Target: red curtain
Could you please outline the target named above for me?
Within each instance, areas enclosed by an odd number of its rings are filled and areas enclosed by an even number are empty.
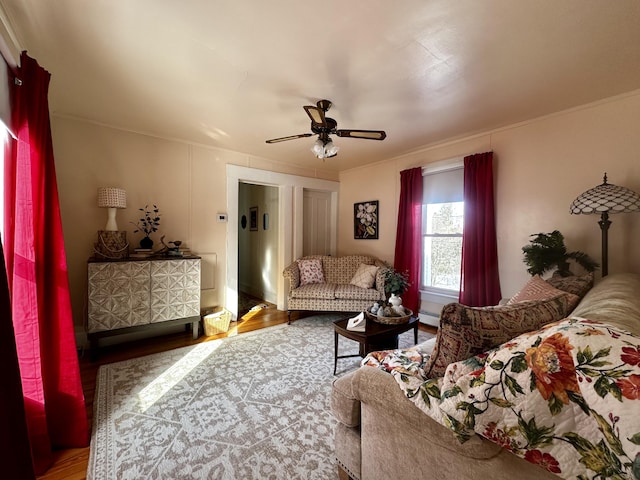
[[[418,167],[400,172],[401,178],[401,184],[398,217],[394,261],[394,268],[400,272],[408,272],[410,287],[402,296],[404,306],[410,309],[417,315],[420,305],[419,287],[420,283],[421,235],[423,184],[422,168]]]
[[[497,243],[495,221],[493,184],[493,170],[492,165],[493,151],[464,157],[464,226],[462,254],[460,303],[470,306],[485,306],[498,304],[501,298],[498,268]]]
[[[2,384],[0,391],[0,453],[0,461],[4,477],[19,480],[31,480],[35,479],[30,452],[30,447],[27,430],[22,389],[15,342],[14,330],[12,321],[7,280],[1,240],[0,242],[0,295],[0,363],[2,367],[0,377]]]
[[[75,340],[56,178],[47,97],[50,75],[23,51],[18,76],[22,82],[21,86],[14,87],[12,94],[12,130],[18,137],[8,142],[5,159],[5,256],[12,306],[13,320],[32,457],[36,473],[42,473],[52,463],[52,447],[82,447],[88,444],[87,420]]]

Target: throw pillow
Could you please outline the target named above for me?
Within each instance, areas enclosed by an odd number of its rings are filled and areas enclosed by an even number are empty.
[[[311,259],[301,259],[297,260],[299,271],[300,269],[300,286],[317,283],[324,283],[324,276],[321,259],[317,258],[313,258]]]
[[[577,295],[560,290],[552,286],[538,275],[535,275],[528,281],[526,285],[507,302],[507,304],[512,304],[524,301],[539,300],[546,300],[561,295],[567,295],[569,302],[569,310],[572,311],[581,299]]]
[[[368,289],[372,288],[374,284],[376,279],[376,275],[379,267],[372,265],[366,265],[361,263],[358,268],[356,272],[349,283],[358,287]]]
[[[545,324],[565,318],[568,312],[568,296],[562,295],[547,300],[522,302],[509,305],[488,307],[469,307],[456,302],[444,306],[440,316],[440,324],[433,353],[424,366],[425,375],[429,378],[442,377],[448,365],[477,355],[510,340],[523,333],[541,328]]]
[[[588,291],[594,286],[594,275],[592,272],[581,276],[574,275],[566,277],[564,277],[556,273],[552,277],[547,280],[549,284],[558,289],[578,296],[580,299],[585,296]]]

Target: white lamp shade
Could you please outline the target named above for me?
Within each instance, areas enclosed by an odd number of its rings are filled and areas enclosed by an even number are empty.
[[[126,200],[126,192],[124,189],[113,187],[99,187],[98,190],[98,206],[108,208],[126,208],[127,205]]]

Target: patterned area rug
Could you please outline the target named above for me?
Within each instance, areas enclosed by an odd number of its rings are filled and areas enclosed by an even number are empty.
[[[329,401],[334,359],[332,322],[341,317],[334,313],[300,319],[291,325],[280,325],[240,335],[104,366],[99,369],[94,406],[94,423],[87,476],[88,480],[125,479],[335,479],[337,474],[333,452],[333,433],[336,422],[330,412]],[[358,368],[360,359],[355,357],[338,360],[338,375]],[[358,343],[340,337],[339,354],[358,353]],[[412,345],[413,335],[412,331],[401,335],[401,346]],[[431,336],[420,331],[419,342]]]

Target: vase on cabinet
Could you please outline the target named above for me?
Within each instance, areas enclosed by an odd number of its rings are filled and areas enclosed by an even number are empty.
[[[152,249],[154,243],[152,239],[148,236],[144,236],[140,241],[140,247],[144,249]]]

